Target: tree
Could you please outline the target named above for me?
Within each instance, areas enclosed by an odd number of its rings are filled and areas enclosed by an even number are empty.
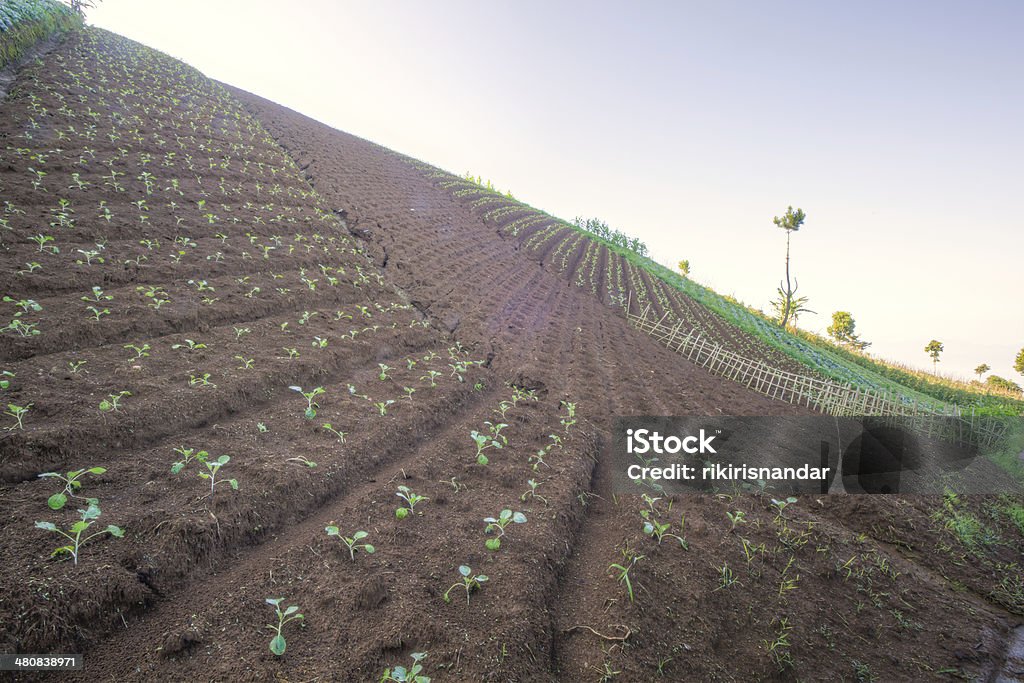
[[[838,342],[853,347],[861,351],[871,344],[861,340],[855,331],[856,324],[851,314],[846,311],[835,311],[832,317],[832,324],[827,329],[827,333]]]
[[[988,364],[982,363],[974,369],[974,373],[978,376],[980,382],[982,376],[991,369]]]
[[[939,361],[939,356],[945,350],[943,345],[940,341],[932,339],[924,349],[929,355],[933,362],[933,371],[937,371],[937,364]]]
[[[810,313],[815,314],[817,313],[806,306],[810,299],[805,296],[790,298],[787,302],[787,297],[785,292],[781,287],[777,289],[777,297],[770,302],[780,326],[784,324],[783,322],[787,305],[789,312],[789,319],[787,327],[795,327],[797,319],[801,313]]]
[[[1000,390],[1019,394],[1023,392],[1020,386],[1013,382],[997,375],[990,375],[986,381],[986,385]]]
[[[684,259],[678,262],[678,267],[683,277],[687,277],[690,272],[690,262]]]
[[[1022,348],[1017,355],[1013,366],[1016,371],[1024,376],[1024,348]]]
[[[95,3],[101,0],[70,0],[70,4],[72,9],[77,12],[80,16],[84,16],[85,8],[95,8]]]
[[[785,328],[792,313],[792,305],[798,284],[794,278],[791,284],[790,271],[790,241],[791,233],[798,231],[805,221],[806,214],[799,208],[794,211],[793,207],[789,206],[783,217],[773,217],[773,224],[786,231],[785,283],[780,282],[780,292],[783,297],[783,304],[780,325]]]

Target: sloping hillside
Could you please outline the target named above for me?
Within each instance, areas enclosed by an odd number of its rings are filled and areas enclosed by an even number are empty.
[[[1013,500],[807,497],[780,512],[766,495],[720,495],[650,501],[611,492],[601,454],[613,417],[630,414],[801,414],[700,370],[633,329],[596,294],[564,277],[405,157],[214,82],[179,62],[110,33],[86,28],[19,73],[0,109],[5,328],[0,341],[8,430],[0,443],[0,545],[4,550],[0,652],[84,652],[83,680],[373,680],[419,651],[433,680],[621,680],[775,677],[913,679],[946,671],[971,677],[997,670],[1024,605],[1018,563],[1023,531],[1015,523]],[[288,650],[280,658],[267,650],[276,618],[268,597],[299,607],[304,619],[284,626]],[[497,550],[488,549],[485,518],[521,511],[527,521],[508,524]],[[64,553],[75,520],[115,529]],[[642,531],[646,508],[686,541],[659,543]],[[461,589],[460,564],[488,577],[473,593]],[[631,596],[608,568],[614,563],[631,567]],[[978,520],[986,535],[964,535],[964,520]]]

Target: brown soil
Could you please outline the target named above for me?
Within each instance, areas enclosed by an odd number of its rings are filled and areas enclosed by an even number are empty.
[[[544,224],[510,225],[533,214],[510,203],[502,213],[452,192],[435,170],[248,94],[216,84],[173,60],[111,34],[89,28],[21,72],[0,108],[0,194],[14,205],[4,207],[2,291],[43,306],[18,318],[38,325],[39,335],[0,334],[0,368],[17,374],[2,402],[31,407],[22,430],[8,431],[0,443],[0,546],[3,550],[0,652],[83,652],[87,664],[79,680],[378,680],[385,667],[409,664],[412,652],[428,652],[424,670],[436,680],[901,680],[988,676],[1004,665],[1010,630],[1021,623],[1021,533],[1002,512],[1007,501],[807,495],[778,515],[768,495],[693,496],[655,502],[655,514],[687,540],[658,543],[642,533],[640,495],[613,495],[601,463],[613,417],[632,414],[801,414],[695,367],[629,327],[614,303],[616,255],[563,234],[534,248],[526,243]],[[107,472],[85,476],[78,495],[99,498],[105,524],[124,527],[124,539],[101,537],[83,548],[79,564],[49,557],[57,536],[33,527],[36,520],[71,525],[79,500],[54,513],[45,502],[60,486],[36,475],[99,465]],[[239,483],[210,490],[194,462],[172,475],[180,446],[232,456],[222,473]],[[286,626],[287,653],[279,658],[268,651],[271,596],[299,605],[305,619]],[[749,350],[754,343],[681,295],[662,289],[666,308],[703,315],[725,343]],[[498,552],[485,549],[484,519],[506,508],[524,511],[529,521],[510,526]],[[508,444],[480,466],[470,433],[503,421]],[[466,604],[464,592],[442,599],[462,563],[491,578]],[[377,552],[354,557],[323,529],[366,530]],[[395,518],[400,484],[427,497],[406,520]],[[987,534],[976,545],[946,528],[970,514]],[[608,567],[639,556],[631,570],[632,601]],[[324,389],[313,420],[293,386]],[[100,400],[130,390],[120,411],[99,411]],[[552,443],[551,433],[562,438],[534,471],[528,458]],[[658,282],[634,272],[659,311]],[[49,253],[29,238],[51,234],[60,253]],[[576,404],[579,423],[565,429],[565,401]],[[533,392],[512,407],[501,406],[516,390]],[[95,286],[114,298],[85,303]],[[524,497],[530,478],[541,482],[537,497]],[[729,529],[734,511],[745,512],[745,523]],[[344,443],[322,425],[346,432]]]

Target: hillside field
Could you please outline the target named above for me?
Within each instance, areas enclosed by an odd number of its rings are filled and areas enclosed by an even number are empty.
[[[645,306],[699,326],[726,348],[797,373],[813,370],[602,244],[529,207],[482,192],[452,175],[216,81],[163,54],[98,28],[75,28],[17,68],[0,105],[0,288],[3,428],[0,444],[0,653],[83,653],[86,666],[69,680],[378,681],[385,670],[419,661],[433,681],[984,680],[1014,672],[1024,647],[1024,496],[806,496],[781,507],[767,491],[663,497],[613,491],[605,462],[613,420],[622,415],[808,415],[808,409],[773,400],[696,366],[628,325],[623,308]],[[268,648],[278,619],[268,597],[304,615],[282,627],[287,649],[279,657]],[[653,519],[667,535],[660,538],[644,528]],[[20,673],[15,680],[44,680],[52,675]]]

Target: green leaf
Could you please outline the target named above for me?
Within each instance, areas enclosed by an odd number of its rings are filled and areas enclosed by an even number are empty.
[[[488,465],[489,461],[489,460],[485,455],[481,453],[478,457],[477,460],[478,464],[483,465]]]
[[[325,528],[326,533],[331,536],[336,536],[340,535],[340,529],[336,526],[331,525],[326,527]]]
[[[177,474],[181,472],[186,463],[178,461],[180,462],[175,462],[172,466],[171,470],[172,474]]]
[[[50,522],[35,522],[35,527],[38,528],[50,531],[57,531],[57,526]]]
[[[298,606],[294,605],[287,607],[286,611],[285,612],[285,617],[294,613],[298,610]]]
[[[461,575],[465,577],[469,576],[471,572],[471,568],[465,565],[461,565],[458,570]]]
[[[368,533],[365,531],[357,531],[354,535],[353,540],[360,540],[368,536]]]
[[[364,546],[364,550],[369,554],[373,554],[375,551],[375,547],[369,544],[365,544]]]
[[[395,515],[400,520],[406,518],[409,513],[409,509],[404,507],[396,509]]]
[[[279,603],[284,599],[282,598],[275,598],[273,599],[269,598],[264,600],[266,603],[276,607],[280,604]]]
[[[222,455],[217,458],[217,464],[218,464],[222,466],[226,464],[230,461],[230,456],[226,455]]]
[[[286,641],[282,635],[276,635],[270,642],[269,646],[270,650],[274,655],[279,656],[283,655],[286,649]]]
[[[512,518],[513,522],[518,524],[525,523],[527,520],[526,516],[520,512],[515,512]]]
[[[91,522],[80,520],[74,523],[70,528],[70,533],[75,534],[85,531],[91,524]]]
[[[54,510],[58,510],[64,507],[67,501],[66,495],[62,492],[53,495],[49,497],[47,503],[50,508]]]
[[[107,530],[110,534],[114,536],[119,538],[124,536],[124,532],[121,528],[114,525],[108,525]]]
[[[476,578],[477,582],[481,583],[485,582],[489,580],[489,577],[486,575],[478,575],[474,578]]]
[[[102,474],[106,472],[106,468],[100,467],[93,467],[87,470],[87,471],[92,474],[98,474],[96,475]]]
[[[496,551],[499,549],[501,543],[500,538],[491,538],[486,541],[485,545],[489,550]]]
[[[233,490],[238,490],[238,484],[236,479],[232,479],[228,481]]]

